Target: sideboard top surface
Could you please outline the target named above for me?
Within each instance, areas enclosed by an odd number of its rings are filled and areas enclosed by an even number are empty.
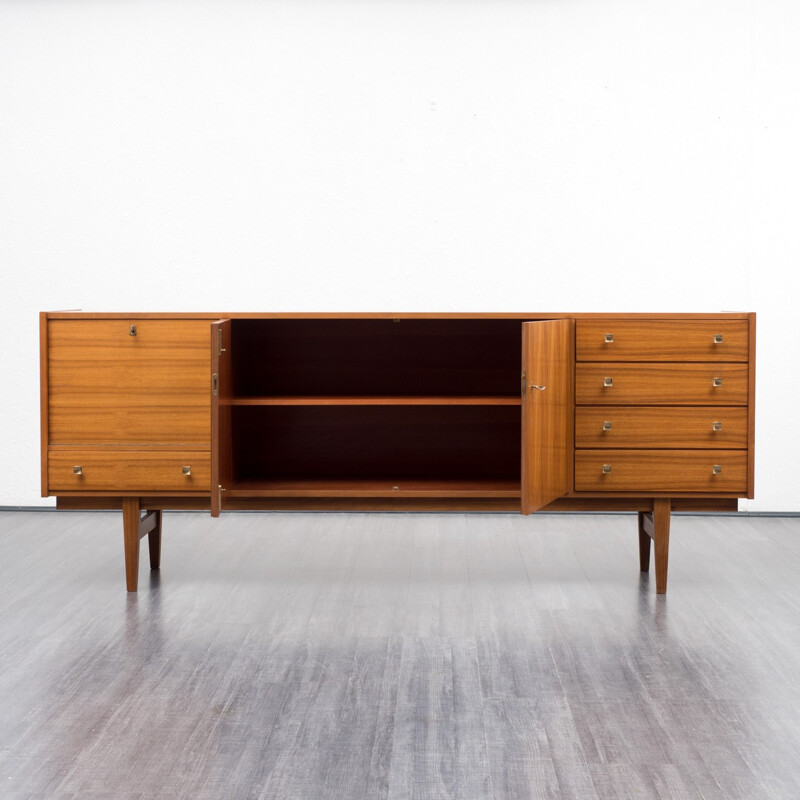
[[[607,319],[698,319],[713,318],[746,319],[751,316],[751,312],[666,313],[658,312],[653,313],[639,312],[634,313],[566,312],[547,313],[543,312],[363,312],[154,312],[95,312],[78,310],[41,312],[49,319],[68,319],[72,318],[95,319],[147,319],[151,318],[190,319],[379,319],[518,319],[522,320],[567,318],[576,319],[602,318]]]

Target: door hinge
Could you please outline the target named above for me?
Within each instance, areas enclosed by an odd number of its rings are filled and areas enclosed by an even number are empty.
[[[216,397],[219,393],[219,377],[217,373],[212,373],[212,395]]]
[[[225,490],[223,486],[222,485],[218,485],[218,503],[221,510],[222,502],[222,495]]]
[[[218,330],[218,355],[222,355],[227,350],[223,346],[223,331],[221,327]]]
[[[524,397],[526,393],[526,373],[527,372],[523,371],[521,377],[521,397]]]

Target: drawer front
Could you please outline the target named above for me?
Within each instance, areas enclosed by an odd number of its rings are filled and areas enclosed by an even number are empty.
[[[576,408],[575,442],[578,448],[641,448],[745,449],[747,445],[747,409],[738,407],[659,408],[620,406],[589,406]]]
[[[747,465],[746,450],[618,450],[576,450],[575,473],[575,491],[660,492],[745,493],[747,488]],[[719,468],[719,474],[715,474],[715,468]]]
[[[592,405],[623,404],[650,405],[746,405],[748,396],[748,368],[746,364],[632,364],[610,362],[606,363],[581,363],[576,365],[576,404]]]
[[[48,375],[50,443],[70,445],[95,444],[208,446],[210,441],[210,325],[207,320],[131,319],[66,320],[58,319],[48,321]],[[135,326],[135,335],[131,335],[131,326]]]
[[[49,490],[54,493],[61,491],[80,492],[106,491],[131,492],[210,492],[210,457],[208,451],[120,451],[61,450],[50,452],[48,460]],[[184,474],[184,467],[189,467],[189,474]]]
[[[577,320],[576,325],[576,357],[578,361],[702,361],[746,362],[748,358],[748,324],[746,320],[610,320]]]

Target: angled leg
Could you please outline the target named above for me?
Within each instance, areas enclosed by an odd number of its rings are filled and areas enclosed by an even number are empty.
[[[130,498],[122,498],[125,564],[127,592],[136,592],[138,587],[139,555],[140,529],[140,509],[138,497]]]
[[[655,545],[656,588],[657,594],[666,594],[667,585],[671,504],[670,499],[653,499],[653,537]]]
[[[639,550],[640,560],[640,571],[645,572],[649,572],[650,566],[651,542],[651,537],[646,528],[646,516],[645,512],[638,512],[638,519]],[[650,516],[650,521],[652,524],[652,516]]]
[[[148,540],[150,563],[151,570],[160,569],[161,549],[162,515],[161,509],[149,512],[153,516],[154,522],[154,528],[148,532]]]

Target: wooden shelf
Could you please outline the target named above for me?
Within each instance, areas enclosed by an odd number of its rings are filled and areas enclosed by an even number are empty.
[[[235,397],[230,400],[230,405],[241,406],[407,406],[429,406],[433,405],[450,406],[474,406],[478,405],[495,406],[521,406],[521,398],[512,396],[364,396],[355,395],[348,396],[277,396]]]
[[[411,498],[415,497],[448,498],[519,498],[521,494],[519,481],[513,480],[466,480],[462,481],[432,480],[408,480],[394,482],[383,480],[264,480],[235,482],[225,494],[229,497],[395,497]]]

